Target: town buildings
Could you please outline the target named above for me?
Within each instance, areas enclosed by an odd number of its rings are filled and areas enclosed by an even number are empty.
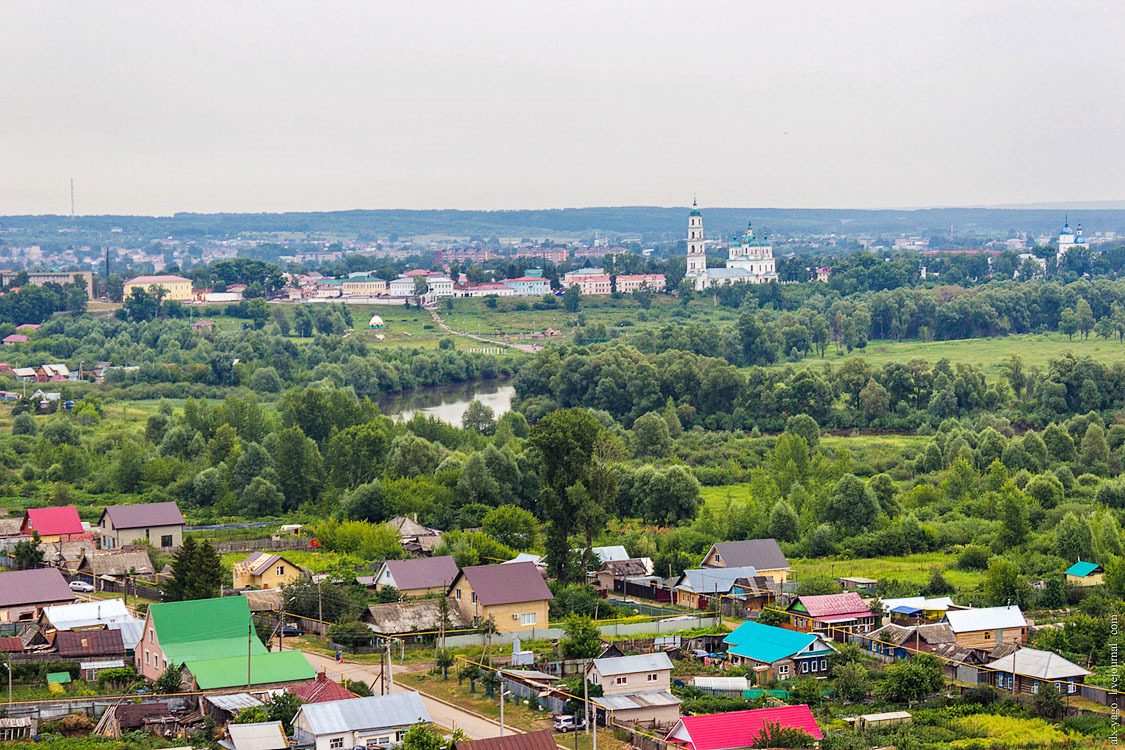
[[[194,295],[191,280],[183,277],[171,275],[137,276],[124,282],[123,293],[124,298],[128,298],[134,289],[140,289],[152,292],[163,290],[165,300],[171,300],[184,302],[194,300]]]
[[[422,597],[432,594],[445,593],[458,573],[458,567],[451,556],[423,557],[385,561],[374,577],[375,591],[390,588],[396,589],[401,596],[409,598]]]
[[[819,634],[802,632],[765,625],[755,622],[745,622],[722,640],[727,647],[727,655],[732,665],[748,667],[753,670],[755,683],[761,685],[773,680],[783,680],[799,676],[818,676],[827,677],[827,659],[836,649]]]
[[[53,606],[74,603],[78,598],[69,587],[59,570],[52,568],[40,568],[0,573],[0,624],[33,623],[39,619],[44,609]]]
[[[958,645],[971,648],[992,648],[1001,642],[1022,645],[1027,641],[1027,623],[1019,607],[1012,605],[1007,606],[960,610],[947,612],[945,618],[954,634]]]
[[[622,722],[667,725],[679,720],[679,708],[681,701],[670,693],[672,664],[666,653],[656,653],[592,659],[586,673],[588,681],[602,687],[603,693],[601,697],[590,699],[597,706],[612,712],[615,719]]]
[[[419,722],[430,722],[430,717],[416,692],[303,704],[292,720],[296,747],[317,750],[347,750],[354,747],[387,747],[401,743],[406,731]]]

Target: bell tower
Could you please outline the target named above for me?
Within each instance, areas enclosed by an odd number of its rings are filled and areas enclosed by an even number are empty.
[[[692,210],[689,215],[689,221],[687,243],[687,253],[686,276],[703,276],[706,270],[706,256],[703,235],[703,225],[701,213],[698,209],[696,201],[693,196]]]

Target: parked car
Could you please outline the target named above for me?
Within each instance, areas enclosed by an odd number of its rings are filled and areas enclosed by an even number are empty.
[[[93,593],[95,590],[94,586],[81,580],[77,580],[69,582],[69,588],[73,591],[87,593]]]
[[[586,726],[586,721],[584,717],[572,715],[559,715],[554,718],[554,730],[563,733],[570,731],[583,730]]]
[[[281,635],[287,637],[303,636],[303,630],[296,624],[289,623],[284,625],[281,629]]]

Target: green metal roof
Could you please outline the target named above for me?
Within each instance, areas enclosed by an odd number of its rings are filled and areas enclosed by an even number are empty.
[[[255,685],[315,679],[315,672],[301,651],[284,651],[283,652],[261,653],[250,656],[249,684]],[[186,666],[202,690],[217,689],[248,685],[247,657],[245,652],[240,656],[186,662]]]
[[[62,684],[70,683],[72,680],[70,673],[66,671],[62,672],[47,673],[47,683]]]
[[[1072,575],[1082,577],[1088,576],[1100,567],[1097,563],[1079,561],[1074,564],[1064,572],[1068,575]]]
[[[815,635],[764,625],[754,622],[745,622],[723,640],[728,646],[729,653],[764,663],[771,663],[789,657],[807,647],[817,639]]]
[[[240,596],[227,597],[201,600],[154,604],[149,609],[157,634],[157,639],[169,662],[178,664],[191,660],[216,659],[240,655],[244,659],[247,652],[262,654],[267,651],[252,629],[251,617],[247,598]]]

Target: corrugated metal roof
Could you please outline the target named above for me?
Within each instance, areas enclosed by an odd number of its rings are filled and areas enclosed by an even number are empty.
[[[530,563],[514,563],[505,565],[468,566],[460,572],[469,582],[481,605],[486,606],[534,601],[550,600],[554,598],[547,586],[538,568]]]
[[[589,699],[594,703],[609,710],[617,711],[660,706],[678,705],[683,701],[666,691],[652,691],[648,692],[603,696]]]
[[[116,660],[109,660],[93,661],[79,662],[80,669],[84,671],[94,669],[111,669],[124,667],[124,659],[118,659]]]
[[[714,544],[712,549],[720,555],[722,564],[728,567],[750,566],[760,570],[789,569],[789,563],[774,538],[749,540],[720,542]],[[711,271],[724,269],[707,269]]]
[[[591,664],[604,676],[627,674],[638,672],[647,672],[672,669],[673,665],[665,652],[594,659]]]
[[[147,527],[184,525],[184,519],[180,510],[175,502],[157,502],[110,506],[106,507],[103,513],[103,517],[108,516],[115,529],[127,529]]]
[[[255,653],[250,658],[250,669],[247,675],[247,657],[243,648],[243,655],[184,662],[186,667],[195,679],[200,689],[205,690],[251,685],[306,681],[315,678],[315,672],[301,651]],[[260,643],[255,637],[254,642]]]
[[[125,651],[121,632],[117,630],[85,630],[81,631],[59,631],[55,637],[55,645],[58,655],[62,657],[70,657],[112,655],[123,655]]]
[[[233,713],[245,708],[257,707],[263,705],[261,701],[245,692],[225,695],[212,695],[204,696],[204,700],[209,702],[218,708]]]
[[[692,678],[694,687],[708,688],[718,690],[745,690],[750,687],[750,683],[746,677],[726,677],[704,676],[696,676]]]
[[[47,607],[43,611],[48,624],[58,630],[67,630],[95,626],[95,625],[134,621],[136,619],[130,615],[122,598],[102,600]]]
[[[838,594],[799,596],[798,601],[809,615],[815,618],[853,616],[871,616],[869,609],[860,596],[854,592],[846,592]]]
[[[1065,571],[1065,574],[1081,577],[1087,576],[1093,573],[1101,567],[1095,563],[1078,561]]]
[[[390,575],[396,588],[400,590],[425,589],[443,587],[448,587],[458,573],[458,566],[450,555],[427,558],[415,558],[403,560],[387,560],[383,566]]]
[[[0,573],[0,607],[10,607],[28,604],[51,604],[74,601],[77,597],[69,588],[66,581],[58,570],[53,567]]]
[[[79,518],[76,507],[72,505],[59,507],[30,509],[26,510],[26,518],[29,528],[38,531],[41,536],[81,534],[85,531]]]
[[[1052,652],[1028,648],[1022,648],[1011,654],[1004,656],[989,663],[985,666],[1005,672],[1013,672],[1013,660],[1014,662],[1014,673],[1045,680],[1072,678],[1090,675],[1090,672],[1079,666]]]
[[[750,747],[764,726],[776,723],[784,727],[793,727],[801,729],[816,739],[824,738],[807,704],[778,708],[758,709],[706,715],[682,717],[667,736],[666,741],[686,747],[692,750],[725,750]]]
[[[954,633],[972,632],[977,631],[1026,627],[1026,621],[1019,607],[1014,605],[1007,607],[994,607],[986,608],[948,611],[945,616],[947,621]]]
[[[416,692],[358,698],[303,705],[299,710],[298,717],[302,716],[313,735],[333,734],[357,730],[373,730],[409,726],[421,721],[429,723],[430,717]]]
[[[609,546],[592,547],[592,552],[602,563],[613,561],[617,561],[626,560],[630,557],[626,549],[623,545],[613,545]]]
[[[533,732],[509,734],[503,737],[494,737],[476,740],[462,740],[457,742],[456,746],[457,750],[556,750],[556,744],[553,730],[548,729]]]
[[[714,593],[725,593],[731,590],[738,578],[752,578],[757,575],[756,568],[749,566],[740,567],[688,569],[683,572],[675,588],[682,588],[699,594]]]
[[[764,663],[772,663],[791,656],[807,648],[818,639],[816,635],[770,626],[755,622],[745,622],[724,638],[723,643],[728,645],[728,651],[732,654]]]
[[[232,743],[236,750],[286,750],[289,746],[281,721],[240,724],[229,724],[227,728]]]

